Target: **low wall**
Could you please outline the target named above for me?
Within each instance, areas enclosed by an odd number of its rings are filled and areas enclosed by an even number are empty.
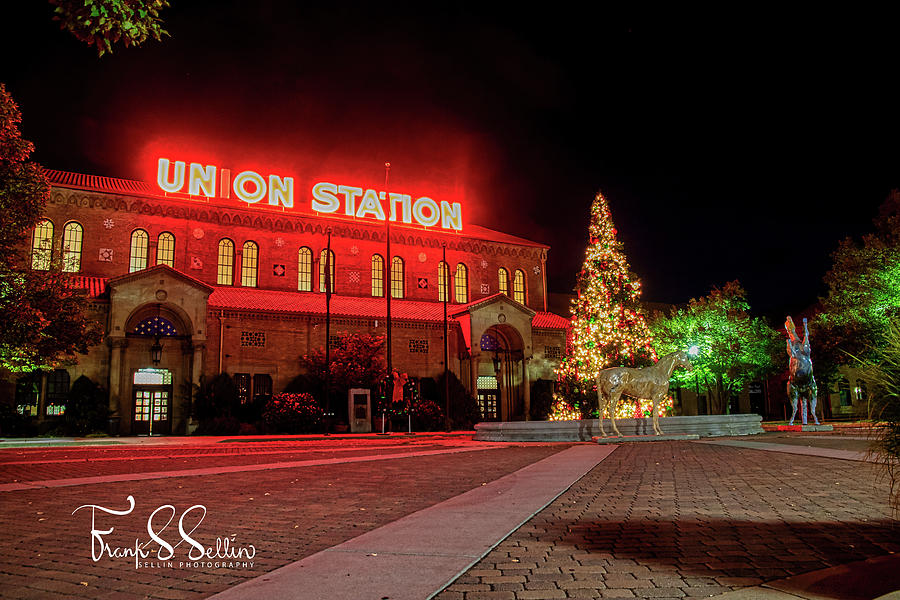
[[[569,421],[538,421],[490,422],[480,423],[475,426],[476,433],[474,439],[480,441],[590,441],[592,437],[601,435],[597,419]],[[734,415],[711,415],[666,417],[660,419],[660,427],[664,434],[696,434],[702,437],[749,435],[763,433],[761,416],[756,414],[738,414]],[[626,436],[643,435],[653,435],[652,419],[648,418],[639,419],[627,418],[616,420],[617,425],[621,433]],[[611,432],[611,423],[606,419],[603,424],[608,436]]]

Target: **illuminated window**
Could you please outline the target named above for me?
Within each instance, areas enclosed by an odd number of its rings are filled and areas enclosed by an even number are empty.
[[[52,222],[46,219],[39,222],[35,228],[33,236],[32,247],[32,269],[39,270],[47,270],[50,268],[54,227]]]
[[[224,238],[218,244],[217,269],[217,285],[233,285],[234,250],[234,244],[230,239]]]
[[[15,393],[16,410],[19,415],[30,416],[37,416],[41,390],[41,374],[39,370],[34,372],[17,379]]]
[[[298,291],[312,291],[312,253],[310,248],[306,247],[301,247],[298,252]]]
[[[392,258],[391,269],[391,292],[392,298],[404,298],[404,261],[398,255]]]
[[[243,244],[241,267],[241,285],[245,287],[257,287],[258,258],[258,247],[256,242],[248,241]]]
[[[239,402],[242,404],[249,402],[251,398],[251,376],[247,373],[236,373],[233,378],[235,384],[237,388]]]
[[[68,272],[76,272],[80,271],[81,264],[83,233],[83,228],[78,222],[69,222],[64,228],[62,255],[63,261],[63,271]]]
[[[57,369],[47,375],[47,404],[45,412],[49,416],[58,416],[64,414],[68,397],[70,382],[70,377],[67,371],[63,369]]]
[[[163,264],[174,268],[175,246],[175,239],[174,235],[168,232],[163,232],[158,236],[157,255],[157,264]]]
[[[514,275],[513,288],[513,299],[517,302],[524,304],[526,303],[525,277],[524,272],[520,270],[516,270]]]
[[[372,256],[371,263],[371,295],[374,297],[382,297],[384,294],[384,261],[381,255],[376,254]]]
[[[131,238],[130,257],[129,272],[135,272],[147,268],[148,258],[148,252],[149,236],[147,232],[141,229],[137,229],[132,234]]]
[[[852,406],[851,390],[849,381],[845,377],[838,380],[838,389],[840,405],[844,407]]]
[[[456,267],[455,283],[454,287],[455,291],[455,301],[458,303],[464,303],[468,302],[468,289],[467,270],[464,264],[460,263]]]
[[[253,377],[253,390],[252,390],[254,399],[261,397],[266,397],[272,395],[272,379],[270,375],[266,374],[255,374]]]
[[[866,402],[868,399],[868,394],[867,385],[864,380],[859,379],[855,390],[857,399],[861,402]]]
[[[501,294],[509,295],[509,286],[508,271],[504,268],[501,267],[498,271],[498,289]]]
[[[329,266],[329,275],[327,279],[329,283],[329,290],[332,294],[334,291],[335,257],[334,252],[327,249],[321,250],[319,262],[319,292],[326,292],[326,262]]]
[[[439,264],[438,273],[438,293],[440,302],[449,301],[449,267],[445,262],[441,261]]]

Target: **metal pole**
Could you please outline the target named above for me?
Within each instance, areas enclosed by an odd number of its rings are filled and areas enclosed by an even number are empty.
[[[385,161],[385,195],[387,200],[388,208],[386,215],[386,252],[385,267],[386,275],[385,279],[386,285],[386,359],[388,373],[393,373],[392,358],[391,328],[392,330],[391,309],[392,283],[392,261],[390,241],[390,226],[391,206],[390,197],[387,191],[389,179],[390,163]]]
[[[444,383],[445,405],[445,428],[448,432],[452,430],[450,412],[449,377],[449,367],[448,360],[449,350],[448,327],[448,306],[449,288],[444,295],[443,300],[443,307],[444,363]],[[442,270],[447,270],[446,255],[446,241],[442,245]],[[443,273],[446,286],[449,273]]]
[[[330,305],[332,292],[331,267],[331,241],[332,227],[326,228],[327,236],[327,241],[324,271],[325,279],[326,322],[325,359],[325,414],[327,420],[330,414],[330,319]]]

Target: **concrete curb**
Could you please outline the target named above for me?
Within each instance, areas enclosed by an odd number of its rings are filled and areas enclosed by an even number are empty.
[[[393,600],[420,600],[433,597],[473,565],[510,534],[551,503],[614,451],[618,447],[587,444],[572,447],[480,487],[410,515],[339,545],[236,586],[213,596],[217,600],[237,600],[245,598],[330,600],[336,598],[389,598]]]

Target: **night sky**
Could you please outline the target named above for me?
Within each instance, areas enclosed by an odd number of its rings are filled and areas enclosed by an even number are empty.
[[[825,290],[821,281],[840,238],[872,230],[871,220],[892,188],[900,188],[900,139],[895,21],[879,14],[761,12],[751,4],[745,13],[654,13],[642,6],[625,12],[580,12],[569,6],[547,4],[530,11],[523,4],[406,6],[279,2],[203,2],[177,0],[162,14],[171,37],[101,58],[51,21],[51,6],[37,0],[5,6],[0,31],[0,78],[23,110],[23,135],[37,145],[34,158],[46,167],[148,181],[160,149],[220,164],[257,164],[288,172],[345,174],[377,184],[390,160],[392,183],[464,202],[464,220],[549,244],[550,291],[570,292],[585,252],[589,206],[597,189],[606,195],[633,271],[643,280],[645,300],[680,304],[736,277],[745,285],[754,311],[777,319],[810,306]]]

